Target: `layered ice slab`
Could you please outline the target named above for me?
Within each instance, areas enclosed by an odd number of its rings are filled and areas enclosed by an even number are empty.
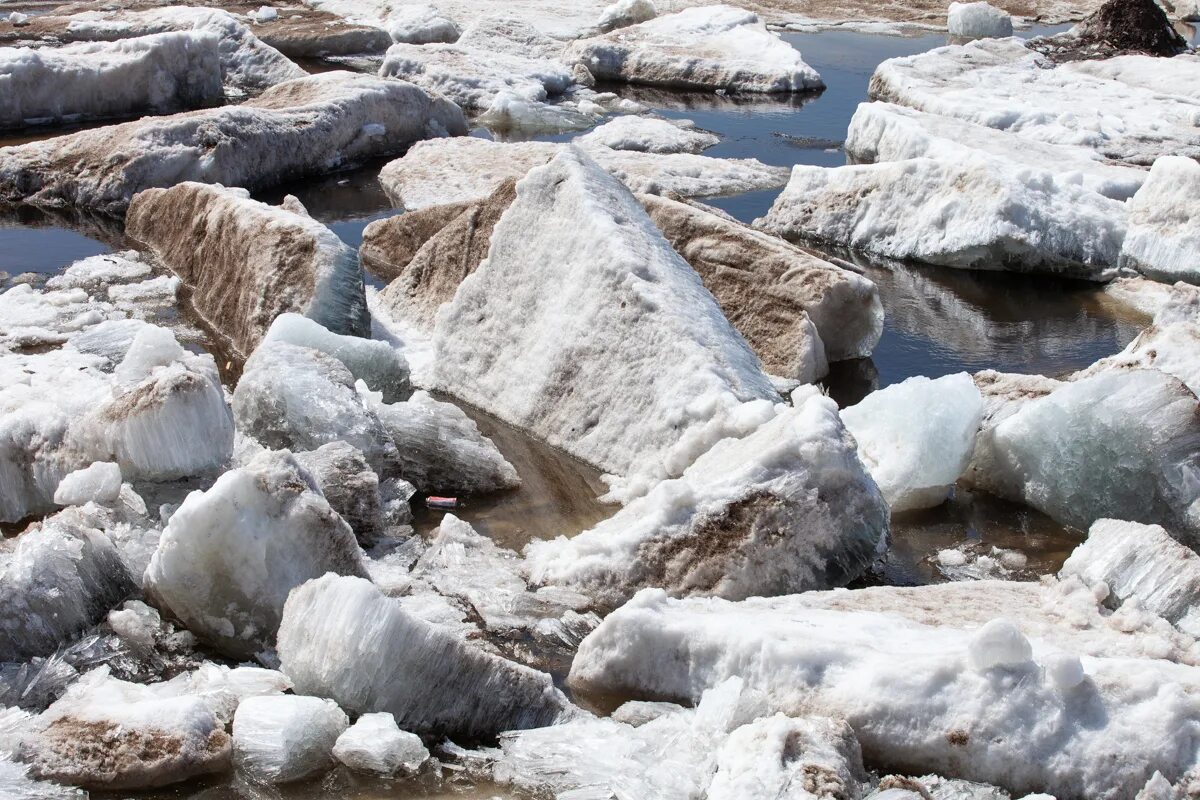
[[[1179,156],[1165,156],[1156,160],[1145,183],[1129,203],[1129,226],[1121,255],[1122,265],[1132,268],[1153,279],[1170,282],[1181,280],[1195,284],[1200,283],[1200,198],[1200,164],[1193,159]]]
[[[186,625],[188,629],[223,652],[243,659],[271,645],[290,589],[329,571],[344,575],[366,575],[361,554],[349,525],[330,507],[314,481],[289,452],[264,451],[246,466],[224,473],[208,491],[191,493],[170,519],[144,577],[144,589],[155,604]]]
[[[306,214],[252,200],[245,190],[185,181],[168,189],[151,189],[138,193],[131,201],[126,218],[126,233],[146,247],[191,288],[190,303],[238,351],[250,354],[278,315],[292,311],[304,315],[334,334],[365,336],[370,334],[370,316],[366,306],[362,273],[355,250],[344,243],[334,232]]]
[[[842,419],[856,441],[859,455],[894,512],[931,507],[942,504],[969,463],[984,410],[984,401],[970,374],[960,373],[933,380],[918,376],[871,393],[860,404],[842,410]]]
[[[978,439],[969,478],[978,487],[1033,506],[1057,520],[1085,531],[1097,519],[1110,518],[1162,525],[1181,540],[1194,546],[1200,543],[1200,407],[1195,395],[1176,378],[1151,368],[1103,372],[1055,387],[1046,395],[1021,402],[984,427]]]
[[[1129,200],[1148,178],[1146,170],[1109,162],[1096,150],[1082,145],[1037,141],[982,124],[884,102],[860,103],[850,122],[844,147],[846,153],[856,162],[867,163],[904,160],[923,157],[960,160],[975,154],[992,156],[1013,164],[1054,173],[1059,180],[1077,183],[1081,188],[1120,201]]]
[[[679,89],[700,89],[758,93],[791,92],[823,88],[824,84],[816,71],[802,60],[800,53],[767,29],[765,23],[754,13],[726,5],[690,8],[569,44],[563,55],[565,62],[583,64],[597,79],[663,86]]]
[[[83,629],[101,620],[108,611],[134,592],[136,587],[112,541],[102,531],[64,523],[46,523],[19,536],[12,551],[4,554],[0,576],[0,662],[22,661],[32,657],[49,655]]]
[[[1200,76],[1200,61],[1188,58],[1127,57],[1155,72],[1157,80],[1149,88],[1130,76],[1139,72],[1127,65],[1125,71],[1102,77],[1084,62],[1056,66],[1017,38],[980,40],[969,44],[943,47],[918,55],[887,60],[880,64],[870,80],[870,97],[932,113],[984,125],[1036,141],[1089,147],[1105,158],[1149,166],[1160,155],[1200,156],[1200,131],[1196,129],[1197,100],[1185,92],[1164,91],[1162,87],[1193,87]]]
[[[613,475],[676,476],[721,437],[746,434],[774,414],[777,395],[747,343],[730,325],[694,270],[667,244],[634,197],[580,149],[569,148],[516,184],[516,198],[493,230],[488,258],[460,285],[452,301],[439,311],[434,335],[436,385]],[[557,264],[549,273],[539,265]]]
[[[544,142],[497,143],[471,136],[420,143],[402,157],[389,163],[380,171],[379,181],[392,202],[410,211],[452,203],[483,200],[506,180],[523,178],[532,168],[546,164],[567,146]],[[733,194],[783,186],[789,177],[786,168],[770,166],[753,159],[721,159],[686,153],[660,154],[587,146],[590,157],[635,192],[700,197]]]
[[[121,214],[135,194],[147,188],[171,186],[188,180],[254,189],[302,175],[320,173],[367,159],[399,152],[415,141],[426,137],[465,134],[467,129],[461,110],[448,100],[432,97],[411,84],[342,72],[329,72],[279,84],[246,104],[124,123],[0,150],[0,199],[44,205],[73,205]]]
[[[1191,636],[1200,636],[1200,556],[1170,537],[1162,527],[1107,519],[1096,520],[1089,530],[1087,540],[1075,549],[1062,566],[1059,575],[1076,575],[1089,584],[1103,582],[1111,592],[1108,598],[1116,606],[1132,600],[1140,607],[1169,621]]]
[[[924,158],[831,168],[795,165],[789,182],[766,216],[754,224],[775,233],[846,245],[883,256],[960,268],[1054,272],[1092,280],[1106,280],[1114,275],[1125,232],[1124,204],[1080,187],[1073,179],[1031,167],[1010,164],[990,156],[975,154],[956,159]]]
[[[60,48],[0,48],[0,72],[5,76],[4,90],[0,95],[0,129],[153,113],[164,113],[218,104],[223,98],[217,36],[210,33],[174,32],[110,43],[66,45]]]
[[[696,701],[710,688],[737,674],[764,694],[766,711],[830,715],[847,720],[859,739],[867,766],[918,775],[930,772],[998,785],[1015,795],[1041,791],[1059,797],[1133,797],[1156,771],[1172,782],[1197,765],[1191,732],[1200,721],[1200,669],[1156,658],[1125,656],[1135,647],[1114,645],[1105,655],[1078,657],[1072,643],[1083,638],[1068,620],[1051,624],[1056,612],[1039,609],[1055,601],[1039,585],[972,582],[968,591],[958,588],[881,589],[808,594],[733,603],[717,599],[672,600],[661,590],[646,589],[609,617],[581,645],[568,680],[577,691],[609,691],[619,696]],[[1010,613],[1001,602],[1024,593],[1030,598],[1013,611],[1029,609],[1029,635],[1012,622],[981,615]],[[1133,641],[1139,635],[1106,628],[1104,640]],[[1090,591],[1079,585],[1081,598],[1093,604],[1090,618],[1099,620]],[[956,603],[944,594],[963,594]]]
[[[340,735],[349,727],[348,717],[334,702],[316,697],[279,695],[248,698],[240,704],[233,719],[233,745],[234,761],[240,771],[260,781],[272,784],[289,783],[324,772],[334,765],[333,748]]]
[[[572,707],[553,685],[551,676],[482,651],[443,628],[414,617],[367,580],[327,575],[296,588],[288,599],[277,641],[282,670],[295,682],[296,692],[331,698],[352,713],[388,711],[405,731],[474,740],[493,737],[502,731],[544,726],[554,722]]]
[[[748,227],[713,210],[659,196],[642,195],[638,198],[667,241],[700,275],[730,321],[754,348],[769,373],[789,377],[821,377],[821,363],[869,356],[881,336],[884,312],[875,286],[869,279],[841,268],[802,249]],[[806,351],[814,346],[819,352],[809,357]],[[814,339],[804,316],[817,335]]]
[[[526,550],[526,565],[533,583],[566,585],[595,598],[604,606],[616,607],[644,587],[662,587],[675,596],[708,595],[737,599],[840,586],[861,574],[887,545],[888,506],[855,454],[854,442],[843,427],[834,402],[814,391],[745,438],[721,441],[701,456],[677,479],[662,482],[595,527],[576,536],[532,543]]]
[[[857,741],[846,722],[820,717],[764,716],[763,697],[736,677],[704,692],[694,710],[662,703],[652,719],[629,721],[623,712],[639,703],[623,705],[612,718],[584,717],[551,727],[508,733],[501,738],[501,752],[493,769],[496,779],[536,796],[654,798],[658,800],[688,800],[699,797],[721,800],[805,800],[818,797],[843,798],[859,797],[866,778]]]

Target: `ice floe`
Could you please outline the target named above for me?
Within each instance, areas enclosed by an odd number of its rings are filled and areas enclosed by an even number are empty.
[[[616,117],[576,139],[577,143],[583,145],[599,145],[618,150],[658,153],[698,153],[718,143],[720,139],[716,135],[696,128],[690,120],[670,120],[643,116],[629,115]]]

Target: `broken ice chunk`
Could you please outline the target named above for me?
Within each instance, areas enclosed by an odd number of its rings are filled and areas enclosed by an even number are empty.
[[[604,8],[596,24],[600,31],[605,32],[650,20],[657,16],[657,11],[651,0],[619,0]]]
[[[1152,278],[1163,281],[1185,280],[1191,283],[1200,283],[1200,211],[1196,207],[1196,198],[1200,188],[1200,165],[1192,158],[1177,156],[1164,156],[1155,160],[1147,180],[1129,202],[1130,225],[1121,253],[1121,265],[1135,269]]]
[[[330,505],[349,525],[362,547],[369,547],[378,542],[385,531],[379,478],[366,461],[360,450],[340,440],[322,446],[315,451],[295,453],[296,461],[311,474],[320,491]]]
[[[951,36],[967,38],[1000,38],[1013,36],[1012,19],[1008,13],[987,3],[988,2],[951,2],[948,8],[948,31]]]
[[[583,145],[598,145],[620,150],[659,153],[698,153],[717,144],[720,140],[716,135],[696,128],[694,123],[689,120],[673,120],[650,117],[629,115],[616,117],[591,131],[576,138],[576,142]]]
[[[400,730],[390,712],[362,714],[355,723],[338,737],[332,751],[337,760],[352,770],[389,777],[405,774],[414,774],[429,760],[430,754],[417,735]]]
[[[893,512],[937,506],[944,501],[969,462],[984,409],[983,399],[970,374],[959,373],[932,380],[919,376],[871,393],[857,405],[842,410],[841,415],[846,426],[857,442],[859,455],[886,498]]]
[[[295,683],[296,691],[330,697],[351,712],[389,711],[404,730],[469,739],[491,738],[501,731],[549,725],[572,708],[548,675],[481,651],[436,625],[416,619],[367,580],[326,574],[293,590],[285,607],[277,642],[282,669]]]
[[[96,502],[100,504],[107,504],[117,499],[121,490],[121,474],[119,465],[111,462],[95,462],[91,466],[71,473],[64,478],[55,491],[54,502],[60,505],[82,505],[88,502]]]
[[[457,41],[461,33],[458,25],[444,15],[435,7],[431,5],[414,3],[402,5],[394,9],[388,18],[385,27],[394,42],[420,45],[439,42],[450,43]]]
[[[294,781],[322,772],[334,765],[333,746],[349,725],[347,715],[332,701],[314,697],[280,695],[248,698],[239,705],[233,720],[233,743],[234,761],[238,769],[255,779],[269,783],[278,784]]]
[[[193,633],[233,657],[249,657],[272,643],[289,590],[307,580],[329,572],[365,576],[361,553],[350,527],[328,504],[313,479],[289,452],[265,451],[244,467],[226,472],[206,492],[192,492],[171,517],[145,575],[145,592],[153,603],[184,623]]]

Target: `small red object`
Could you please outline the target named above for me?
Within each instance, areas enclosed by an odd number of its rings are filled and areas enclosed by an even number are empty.
[[[459,504],[457,498],[451,497],[430,496],[426,498],[426,506],[432,508],[446,508],[448,509],[457,508]]]

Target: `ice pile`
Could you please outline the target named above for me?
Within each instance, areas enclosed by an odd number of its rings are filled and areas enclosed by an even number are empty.
[[[452,301],[439,311],[434,335],[437,386],[608,472],[619,475],[677,476],[701,453],[724,436],[745,434],[774,414],[776,394],[746,342],[732,328],[694,271],[672,250],[631,194],[580,150],[570,147],[517,183],[516,198],[494,229],[488,258],[460,285]],[[549,274],[538,266],[547,262],[560,265]]]
[[[303,175],[323,172],[400,151],[418,139],[467,132],[461,110],[445,99],[433,98],[411,84],[342,72],[329,72],[279,84],[242,105],[138,121],[71,134],[46,141],[0,149],[0,198],[44,205],[71,205],[122,213],[136,192],[191,181],[255,188]],[[66,161],[74,166],[69,171],[59,168]]]
[[[0,97],[0,128],[18,128],[28,125],[70,122],[87,119],[129,116],[145,113],[163,113],[218,104],[223,98],[217,36],[206,32],[173,32],[109,43],[86,43],[46,49],[0,48],[0,71],[5,77],[5,90]]]
[[[441,627],[416,618],[366,580],[326,575],[293,590],[285,607],[277,644],[283,670],[295,683],[296,691],[335,699],[341,707],[355,713],[388,711],[404,730],[475,739],[491,737],[502,731],[550,725],[571,707],[565,698],[553,685],[550,676],[484,652],[464,642]]]
[[[320,698],[282,695],[253,697],[241,702],[233,719],[233,758],[239,770],[257,780],[272,784],[289,783],[324,771],[334,764],[333,746],[349,725],[348,717],[334,702]]]
[[[254,458],[249,465],[224,473],[208,491],[191,493],[171,517],[145,575],[145,591],[151,600],[216,648],[235,657],[249,657],[272,644],[289,591],[308,580],[330,572],[346,575],[366,575],[361,555],[350,527],[328,504],[313,479],[288,452],[265,451]]]
[[[841,412],[846,427],[857,442],[859,455],[894,512],[936,506],[946,499],[958,478],[968,466],[983,413],[983,399],[970,374],[959,373],[934,380],[922,377],[914,377],[870,394],[860,403]]]
[[[886,546],[888,513],[885,502],[855,454],[853,441],[843,428],[834,402],[812,390],[795,398],[796,408],[783,412],[744,438],[722,440],[698,458],[678,479],[662,482],[599,525],[574,537],[532,543],[527,549],[527,565],[533,582],[569,586],[597,599],[600,604],[614,608],[643,587],[662,587],[675,596],[708,595],[737,599],[840,586],[860,574]]]
[[[951,2],[948,8],[947,23],[949,34],[954,37],[973,38],[999,38],[1010,37],[1014,34],[1012,20],[1008,13],[985,2]]]
[[[189,297],[194,308],[239,351],[249,354],[278,315],[288,312],[300,312],[333,333],[366,336],[371,331],[358,255],[331,230],[299,210],[272,206],[251,199],[245,190],[185,181],[166,189],[148,189],[133,197],[126,218],[127,233],[142,244],[193,289]]]
[[[816,71],[803,61],[799,52],[769,30],[756,14],[725,4],[690,8],[619,29],[594,38],[579,40],[568,45],[563,57],[568,63],[583,64],[595,78],[678,88],[767,93],[812,90],[825,86]]]

